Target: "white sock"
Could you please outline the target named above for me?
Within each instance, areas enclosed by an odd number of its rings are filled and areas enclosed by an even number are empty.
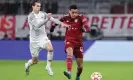
[[[47,55],[47,66],[51,66],[51,62],[53,59],[53,52],[48,52]]]
[[[32,59],[31,58],[27,63],[29,67],[30,66],[33,64]]]

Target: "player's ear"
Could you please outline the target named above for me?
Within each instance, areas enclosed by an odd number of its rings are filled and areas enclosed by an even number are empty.
[[[68,11],[69,13],[70,15],[70,10]]]
[[[69,10],[69,13],[71,13],[71,10]]]
[[[33,8],[34,8],[33,4],[32,7]]]

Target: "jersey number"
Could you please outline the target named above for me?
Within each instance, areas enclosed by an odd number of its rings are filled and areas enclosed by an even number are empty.
[[[83,52],[83,47],[80,47],[80,51]]]

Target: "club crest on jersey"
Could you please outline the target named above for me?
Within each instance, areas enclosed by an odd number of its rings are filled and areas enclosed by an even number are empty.
[[[65,22],[70,22],[68,20]]]
[[[66,42],[66,44],[70,44],[70,42]]]
[[[78,22],[78,19],[75,19],[75,22]]]

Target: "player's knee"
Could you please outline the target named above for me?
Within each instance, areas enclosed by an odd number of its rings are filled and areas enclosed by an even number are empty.
[[[67,56],[68,57],[73,57],[73,53],[69,53],[68,51]]]
[[[53,52],[53,48],[54,47],[50,46],[48,47],[47,48],[48,53],[49,52]]]
[[[52,43],[48,43],[46,48],[47,48],[48,53],[49,52],[53,52],[53,48],[51,44]]]
[[[65,50],[68,52],[73,52],[73,49],[70,47],[69,47]]]
[[[80,64],[80,63],[76,66],[79,68],[83,68],[83,64]]]
[[[83,69],[83,66],[82,65],[78,65],[78,69],[79,68]]]
[[[67,58],[72,58],[74,56],[71,54],[67,54]]]
[[[67,55],[68,56],[72,57],[73,55],[73,49],[72,48],[68,48],[66,49]]]
[[[53,48],[49,48],[48,51],[49,52],[53,52]]]
[[[38,62],[38,60],[34,61],[33,60],[33,64],[37,64]]]
[[[33,57],[35,58],[32,58],[33,64],[37,64],[38,62],[38,61],[37,57]]]

